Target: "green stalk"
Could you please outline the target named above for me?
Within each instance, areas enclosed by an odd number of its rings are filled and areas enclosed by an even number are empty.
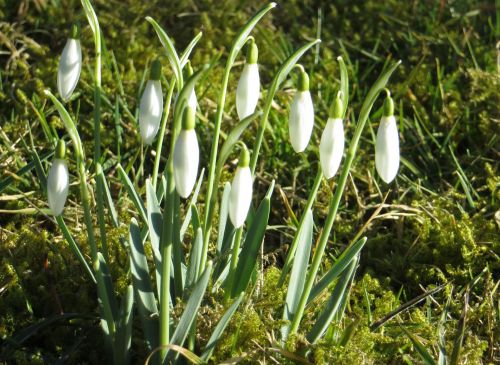
[[[86,226],[88,239],[91,253],[92,262],[95,262],[97,259],[97,249],[95,237],[93,229],[92,215],[90,205],[90,196],[86,180],[86,173],[84,164],[82,156],[77,153],[77,157],[78,173],[80,184],[80,193],[83,207],[84,211],[84,218]]]
[[[166,100],[166,104],[165,108],[158,137],[156,149],[156,153],[153,170],[152,179],[152,183],[155,191],[156,191],[160,160],[161,158],[161,154],[166,127],[166,122],[167,122],[170,110],[172,97],[176,82],[172,81],[169,87]]]
[[[218,147],[221,125],[230,73],[239,52],[246,41],[248,36],[261,18],[269,11],[276,6],[276,3],[270,3],[257,12],[247,23],[242,29],[234,42],[227,60],[224,72],[221,92],[219,96],[214,128],[214,134],[210,156],[208,181],[206,197],[207,206],[204,213],[204,238],[200,268],[200,272],[204,271],[206,265],[208,252],[208,245],[210,237],[210,232],[212,223],[211,214],[213,207],[211,209],[212,195],[215,189],[214,184],[217,160]]]
[[[235,239],[232,253],[229,274],[228,272],[227,284],[225,292],[225,300],[227,303],[231,299],[231,295],[233,286],[236,268],[238,263],[238,257],[240,249],[241,242],[243,230],[243,225],[237,229],[235,235]]]
[[[363,104],[355,132],[348,149],[341,175],[338,182],[338,185],[330,202],[329,210],[319,241],[317,248],[314,254],[312,262],[300,300],[297,310],[291,325],[290,333],[296,333],[304,312],[305,307],[319,269],[321,262],[336,216],[340,202],[357,149],[360,138],[372,107],[378,96],[385,86],[392,72],[396,69],[400,62],[397,62],[379,77],[370,90]]]
[[[302,231],[303,224],[306,214],[312,207],[317,195],[318,190],[322,180],[323,175],[320,163],[318,165],[318,169],[313,186],[311,193],[309,195],[308,200],[304,209],[303,208],[303,213],[300,219],[299,225],[297,229]],[[286,275],[289,271],[291,267],[299,241],[300,235],[298,231],[295,235],[287,257],[280,276],[278,283],[278,287],[282,286],[286,277]]]

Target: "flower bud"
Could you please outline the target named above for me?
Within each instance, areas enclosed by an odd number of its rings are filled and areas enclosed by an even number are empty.
[[[298,90],[293,99],[290,107],[289,122],[289,133],[292,146],[296,152],[300,152],[304,151],[308,144],[312,133],[314,122],[314,109],[312,99],[309,90],[309,78],[306,72],[302,71],[299,77],[299,85]]]
[[[59,63],[57,81],[58,91],[62,99],[65,101],[69,100],[79,80],[82,66],[82,59],[81,46],[79,38],[79,26],[75,23],[72,28],[72,33],[70,37],[67,41],[62,53]]]
[[[65,158],[65,145],[63,140],[59,140],[56,149],[56,153],[48,174],[47,183],[48,204],[54,216],[59,216],[63,211],[69,188],[69,175],[67,165]]]
[[[145,144],[151,144],[153,141],[157,133],[160,126],[163,109],[163,97],[160,79],[161,73],[161,65],[159,60],[154,60],[151,69],[150,78],[147,82],[140,102],[139,119],[139,123],[141,136]]]
[[[248,214],[252,198],[252,189],[253,181],[249,164],[250,158],[249,153],[245,145],[243,145],[238,164],[231,187],[229,202],[229,213],[230,219],[235,228],[241,227],[244,223]]]
[[[395,118],[394,115],[394,103],[388,91],[384,106],[384,113],[378,129],[375,148],[375,161],[376,169],[379,175],[384,182],[389,183],[396,177],[399,167],[400,158],[399,147],[399,136]]]
[[[254,112],[258,102],[260,94],[260,80],[257,61],[258,57],[258,49],[253,39],[251,39],[248,45],[247,58],[241,75],[238,84],[236,92],[236,108],[239,119],[241,120],[250,115]]]
[[[187,106],[184,112],[182,129],[175,143],[173,159],[174,177],[177,193],[183,198],[187,198],[191,193],[196,182],[199,162],[199,150],[197,137],[194,129],[195,121],[195,110]]]
[[[329,179],[337,173],[343,154],[345,141],[342,117],[342,101],[339,94],[333,103],[329,117],[321,138],[320,145],[320,160],[324,176]]]

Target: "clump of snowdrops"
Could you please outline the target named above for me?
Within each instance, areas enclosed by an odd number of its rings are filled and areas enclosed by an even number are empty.
[[[261,202],[256,202],[252,194],[256,166],[274,96],[291,72],[298,71],[296,91],[289,108],[289,137],[294,151],[299,154],[308,148],[314,124],[314,102],[310,90],[310,79],[305,67],[297,61],[320,40],[316,39],[299,48],[283,62],[268,88],[261,111],[258,107],[261,87],[258,64],[258,40],[250,35],[260,19],[276,6],[274,2],[260,9],[239,32],[227,57],[214,120],[214,131],[206,178],[205,167],[199,167],[199,148],[196,130],[196,112],[199,107],[195,89],[196,83],[209,69],[208,65],[192,66],[188,58],[202,35],[197,35],[180,55],[165,30],[151,17],[146,18],[156,32],[174,74],[165,95],[161,85],[162,65],[158,59],[153,61],[139,104],[137,130],[144,144],[156,149],[153,169],[145,183],[145,196],[141,196],[120,164],[116,166],[120,179],[136,209],[136,218],[120,223],[102,166],[100,135],[101,103],[101,34],[97,16],[88,0],[82,0],[82,5],[93,33],[95,46],[94,85],[94,147],[92,165],[96,184],[91,184],[88,162],[77,128],[64,103],[71,103],[73,91],[77,88],[82,65],[79,27],[75,25],[60,58],[57,82],[59,98],[46,89],[64,124],[67,134],[59,140],[47,180],[48,204],[69,245],[96,286],[101,324],[112,361],[117,364],[128,363],[130,354],[133,316],[136,312],[141,321],[145,343],[151,354],[148,360],[154,363],[178,362],[181,355],[196,363],[207,363],[233,315],[252,292],[260,247],[264,245],[274,181]],[[368,238],[355,238],[327,272],[320,272],[320,266],[361,135],[373,106],[398,63],[385,70],[369,91],[358,118],[346,152],[343,123],[348,105],[349,85],[346,66],[339,56],[340,87],[329,111],[329,117],[321,137],[318,171],[281,273],[279,285],[288,284],[284,305],[281,338],[283,345],[291,334],[302,333],[311,344],[321,339],[331,324],[340,321],[344,312],[361,251]],[[390,183],[396,176],[399,165],[399,139],[394,113],[394,102],[386,88],[386,97],[377,136],[375,151],[375,166],[383,181]],[[87,262],[65,221],[63,214],[70,181],[66,159],[69,154],[75,158],[91,262]],[[110,253],[107,246],[106,214],[116,228],[127,224],[130,233],[120,241],[129,254],[131,284],[118,299],[108,267]],[[207,290],[223,293],[226,310],[206,344],[196,343],[197,312]],[[228,133],[222,145],[220,139],[230,73],[244,48],[247,56],[236,90],[236,110],[239,121]],[[313,239],[313,206],[322,178],[336,178],[337,182],[313,257],[309,263]],[[307,306],[332,285],[334,289],[312,328],[305,332],[299,327]],[[228,157],[239,152],[238,164],[231,182],[220,181]],[[253,122],[258,125],[255,140],[244,143],[240,135]],[[183,301],[184,310],[177,322],[173,323],[172,307]],[[149,242],[152,248],[152,258],[146,255],[144,245]],[[200,189],[205,189],[205,201],[198,201]],[[164,148],[165,138],[170,138],[169,151]],[[161,166],[161,155],[166,156],[166,164]],[[184,252],[184,243],[189,243],[189,252]]]

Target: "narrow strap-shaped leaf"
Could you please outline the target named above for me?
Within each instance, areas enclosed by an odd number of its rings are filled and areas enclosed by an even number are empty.
[[[183,357],[191,362],[191,364],[197,365],[201,365],[205,363],[202,359],[192,352],[185,348],[174,344],[163,345],[158,347],[148,355],[144,364],[145,365],[149,365],[154,356],[158,351],[165,350],[171,350],[183,356]]]
[[[182,54],[180,58],[180,62],[181,68],[184,68],[189,59],[189,57],[192,51],[197,44],[199,40],[200,40],[202,36],[202,32],[199,32],[191,41]]]
[[[274,187],[274,179],[266,195],[259,206],[258,210],[245,238],[239,257],[238,263],[235,271],[237,274],[234,279],[233,288],[229,288],[231,291],[231,297],[236,297],[247,288],[256,265],[258,253],[263,240],[269,218],[270,208],[270,200]]]
[[[310,209],[305,212],[305,218],[301,227],[297,230],[298,242],[295,259],[294,259],[283,312],[283,319],[286,321],[293,319],[298,303],[304,287],[305,277],[304,273],[306,273],[309,260],[313,237],[313,228],[314,224],[312,211]],[[284,341],[288,337],[289,327],[289,323],[288,323],[281,327],[282,338]]]
[[[186,215],[180,230],[180,240],[183,241],[183,238],[186,231],[190,223],[191,219],[192,211],[191,207],[195,206],[196,205],[199,194],[203,180],[204,176],[205,169],[202,169],[199,176],[198,181],[196,185],[189,204],[186,209]]]
[[[203,233],[201,228],[197,228],[195,239],[192,242],[188,266],[187,265],[186,286],[187,289],[196,282],[199,274],[198,272],[201,259],[202,250],[203,242]]]
[[[144,247],[140,235],[140,231],[136,220],[132,218],[130,226],[130,261],[132,278],[132,282],[134,287],[135,299],[142,324],[145,338],[148,348],[153,349],[158,345],[158,311],[154,294],[149,275],[149,269],[144,251]]]
[[[332,267],[320,280],[313,288],[309,296],[307,304],[311,303],[315,298],[337,278],[345,269],[349,265],[352,260],[361,250],[364,246],[368,238],[364,237],[358,241],[351,246],[346,249],[332,266]]]
[[[226,311],[215,328],[211,336],[208,341],[206,346],[202,353],[201,358],[207,363],[213,352],[218,341],[221,337],[224,331],[241,302],[244,296],[244,293],[241,293]]]
[[[58,215],[60,216],[56,216],[56,220],[71,250],[76,257],[80,262],[94,283],[96,283],[96,279],[90,267],[84,257],[79,247],[74,239],[65,223],[62,215]]]
[[[165,49],[166,53],[177,80],[178,85],[182,87],[183,83],[182,68],[180,60],[172,41],[162,27],[152,18],[148,16],[146,20],[152,25],[156,32],[160,41]]]
[[[118,314],[116,299],[114,294],[112,282],[108,267],[103,256],[100,252],[97,252],[97,258],[94,264],[94,270],[97,282],[98,296],[102,310],[103,316],[102,321],[105,322],[104,325],[108,329],[111,340],[114,336],[116,328],[115,322]]]
[[[225,182],[223,192],[220,205],[218,232],[216,250],[219,255],[222,251],[222,245],[226,232],[226,223],[228,220],[229,198],[230,196],[231,186],[229,182]]]
[[[114,227],[119,228],[119,220],[117,212],[110,193],[108,185],[103,172],[103,168],[97,170],[98,172],[96,176],[96,180],[103,186],[103,195],[106,205],[108,208],[109,215]]]
[[[339,309],[340,309],[342,301],[352,276],[354,275],[357,264],[357,260],[355,256],[351,261],[346,269],[342,273],[334,289],[332,294],[323,311],[316,321],[316,322],[307,336],[308,342],[314,343],[321,337],[328,327]]]
[[[145,208],[143,202],[139,196],[132,183],[122,166],[118,162],[117,168],[120,178],[125,187],[140,216],[144,223],[147,224],[148,220]]]
[[[402,331],[404,332],[411,341],[414,346],[425,364],[428,365],[436,365],[436,363],[430,354],[425,347],[419,340],[403,327],[401,326]]]
[[[146,184],[147,213],[148,221],[148,227],[150,240],[152,248],[155,267],[157,290],[159,299],[160,295],[159,293],[161,286],[161,263],[160,244],[163,220],[163,218],[159,204],[156,198],[156,195],[150,179],[146,179]]]
[[[349,80],[348,75],[347,68],[341,56],[340,55],[337,59],[337,60],[339,64],[340,72],[340,90],[342,93],[342,105],[343,109],[342,114],[342,119],[344,119],[348,107],[349,97]]]
[[[198,310],[207,287],[212,271],[212,263],[210,260],[205,270],[198,281],[195,285],[184,310],[178,323],[174,333],[171,338],[170,343],[181,346],[187,337],[192,324],[196,318]]]
[[[133,297],[133,286],[129,285],[123,298],[122,299],[117,325],[114,356],[115,356],[115,363],[124,364],[128,364],[130,361],[129,354],[131,345],[132,329],[133,312],[132,310],[134,301]]]

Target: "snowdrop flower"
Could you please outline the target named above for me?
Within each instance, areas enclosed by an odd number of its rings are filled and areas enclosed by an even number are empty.
[[[384,105],[384,113],[378,129],[375,148],[375,163],[377,172],[384,182],[389,183],[396,177],[398,171],[400,159],[399,144],[399,138],[398,131],[394,114],[394,103],[389,91],[386,89],[387,95]]]
[[[241,227],[245,221],[250,207],[252,196],[252,187],[253,183],[252,178],[251,171],[249,167],[250,157],[249,153],[245,145],[243,144],[238,164],[231,187],[229,202],[229,213],[230,219],[235,228]]]
[[[67,165],[65,158],[65,144],[63,140],[59,140],[56,149],[56,153],[48,174],[47,183],[48,204],[54,216],[58,216],[62,213],[68,193],[69,185],[69,175]]]
[[[289,131],[291,143],[294,150],[298,153],[304,151],[308,144],[311,136],[314,123],[314,109],[313,104],[309,90],[309,77],[300,65],[302,69],[299,77],[298,90],[293,99],[290,107],[289,122]]]
[[[340,91],[332,105],[331,112],[321,138],[320,145],[320,160],[324,176],[329,179],[337,173],[343,154],[345,142],[342,115],[343,108]]]
[[[258,49],[253,38],[250,38],[250,42],[248,45],[246,60],[242,73],[239,80],[236,92],[236,108],[239,119],[241,120],[250,115],[254,112],[258,102],[260,94],[260,81],[257,61],[258,59]]]
[[[197,98],[196,93],[194,87],[193,88],[188,98],[187,105],[188,106],[194,110],[196,110],[197,106]],[[191,65],[190,61],[187,61],[186,67],[187,69],[187,76],[190,77],[193,75],[193,69]]]
[[[173,158],[174,176],[176,188],[179,195],[183,198],[187,198],[190,194],[196,182],[199,162],[199,150],[197,137],[194,129],[195,123],[195,110],[187,106],[184,112],[182,129],[175,143]]]
[[[139,113],[139,121],[140,131],[142,139],[145,144],[151,144],[153,141],[159,129],[163,110],[163,97],[160,79],[161,73],[161,64],[158,60],[153,61],[151,68],[150,78],[147,82],[140,102]]]
[[[74,24],[72,28],[72,33],[70,37],[67,41],[62,53],[59,63],[57,81],[58,91],[61,97],[64,101],[68,101],[72,94],[79,80],[82,66],[82,57],[80,39],[79,41],[80,34],[78,25]]]

